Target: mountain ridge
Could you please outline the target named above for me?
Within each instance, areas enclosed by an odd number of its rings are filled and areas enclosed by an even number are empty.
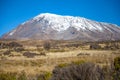
[[[113,40],[118,40],[120,39],[119,34],[120,36],[120,27],[114,24],[99,22],[87,19],[82,17],[64,16],[55,14],[47,13],[42,13],[29,20],[25,22],[20,24],[17,28],[4,35],[2,38],[7,39],[37,39],[44,40],[48,39],[59,40],[87,40],[87,41],[91,40],[95,41],[102,40],[106,40],[110,39],[111,34]]]

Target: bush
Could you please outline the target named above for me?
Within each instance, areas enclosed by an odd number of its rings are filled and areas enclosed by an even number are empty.
[[[46,56],[45,52],[42,52],[38,55],[42,56]]]
[[[22,45],[16,42],[11,42],[7,45],[11,48],[18,47],[22,47]]]
[[[37,80],[50,80],[51,76],[51,73],[50,72],[46,72],[38,76]]]
[[[6,56],[1,56],[1,60],[3,61],[8,59],[7,58]]]
[[[11,53],[12,52],[8,50],[3,53],[5,55],[10,55]]]
[[[81,60],[79,61],[73,61],[72,64],[79,65],[85,63],[85,61]]]
[[[120,57],[116,57],[114,60],[114,64],[115,70],[120,70]]]
[[[51,49],[50,52],[65,52],[67,50],[63,49]]]
[[[25,52],[24,51],[23,56],[29,57],[27,58],[32,58],[36,56],[38,54],[35,53]]]
[[[49,42],[45,42],[43,46],[45,50],[49,50],[51,47],[50,43]]]
[[[114,60],[114,68],[115,68],[113,76],[114,78],[114,80],[120,80],[120,57],[116,57]]]
[[[17,52],[25,51],[24,50],[24,48],[20,47],[16,48],[13,49]]]
[[[36,45],[37,51],[40,52],[44,50],[41,46],[42,45]]]
[[[79,44],[75,43],[77,44],[73,43],[71,44],[67,44],[64,46],[69,47],[75,47],[77,48],[81,45]]]
[[[17,80],[16,77],[16,73],[0,73],[0,80]]]
[[[2,53],[0,53],[0,56],[2,56]]]
[[[97,44],[91,44],[90,47],[90,49],[101,49],[101,46]]]
[[[98,66],[95,65],[91,63],[82,63],[84,64],[76,65],[71,65],[67,67],[60,68],[56,67],[53,71],[53,75],[51,79],[52,80],[105,80],[105,77],[103,76],[105,76],[102,69]]]
[[[22,71],[18,78],[18,80],[27,80],[27,77],[24,71]]]
[[[107,46],[104,46],[104,49],[109,49],[112,50],[110,49],[115,50],[120,48],[120,47],[118,43],[117,42],[113,42],[111,43],[105,45]]]
[[[56,67],[61,68],[66,67],[70,64],[66,63],[62,63],[60,64]]]
[[[113,79],[116,80],[120,80],[120,71],[115,71],[113,74]]]
[[[7,47],[7,45],[6,44],[1,42],[0,45],[0,49],[8,48]]]
[[[17,73],[0,73],[0,80],[27,80],[27,77],[24,71],[22,72],[18,75]]]
[[[58,68],[62,68],[67,67],[73,65],[79,65],[85,63],[85,61],[81,60],[77,61],[73,61],[72,63],[62,63],[57,65],[56,67]]]

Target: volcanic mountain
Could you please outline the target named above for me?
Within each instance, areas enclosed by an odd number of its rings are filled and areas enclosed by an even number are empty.
[[[91,20],[81,17],[65,16],[59,15],[48,13],[43,13],[39,15],[19,25],[17,28],[2,36],[3,39],[31,39],[48,40],[75,40],[90,41],[94,41],[111,40],[109,39],[116,40],[120,40],[120,27],[114,24],[99,22]]]

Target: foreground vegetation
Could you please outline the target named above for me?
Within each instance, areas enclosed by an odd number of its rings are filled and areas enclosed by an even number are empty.
[[[23,41],[17,41],[12,40],[8,41],[0,41],[0,80],[120,80],[120,57],[117,56],[120,56],[120,41],[97,42],[91,42],[71,41]]]
[[[111,63],[111,66],[107,66],[101,67],[92,63],[87,63],[82,61],[76,62],[69,64],[60,64],[57,66],[55,68],[52,72],[53,73],[47,72],[43,72],[42,74],[38,75],[35,77],[31,77],[26,75],[25,72],[21,72],[20,74],[14,73],[4,73],[0,72],[0,79],[3,80],[120,80],[120,57],[116,57],[114,60],[114,63]]]

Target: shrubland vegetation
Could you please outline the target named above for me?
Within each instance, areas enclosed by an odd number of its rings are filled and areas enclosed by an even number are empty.
[[[102,67],[98,65],[91,63],[82,61],[78,61],[70,64],[66,63],[57,65],[53,71],[51,72],[53,73],[48,72],[44,72],[31,78],[29,75],[28,77],[24,71],[22,71],[22,72],[18,74],[19,73],[4,73],[0,72],[0,79],[3,80],[120,80],[120,57],[117,57],[115,58],[113,63],[110,64],[114,66],[106,66]]]
[[[97,42],[91,42],[71,41],[51,41],[53,40],[47,41],[16,41],[12,40],[14,41],[0,41],[0,80],[120,80],[120,57],[117,56],[120,56],[120,41]]]

